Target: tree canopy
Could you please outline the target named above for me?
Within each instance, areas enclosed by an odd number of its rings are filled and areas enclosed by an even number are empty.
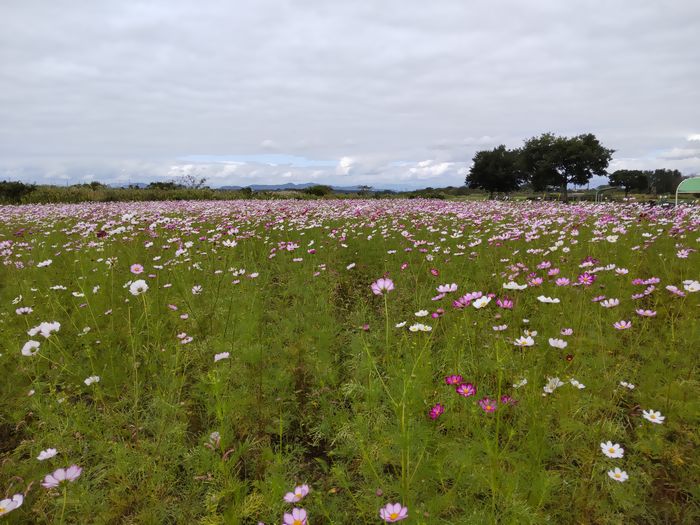
[[[568,200],[568,184],[584,185],[594,176],[602,176],[607,175],[607,168],[614,150],[605,148],[593,134],[584,134],[573,137],[559,137],[549,133],[545,133],[540,136],[531,138],[526,141],[521,151],[520,157],[522,167],[535,190],[539,191],[551,188],[559,188],[564,196],[564,200]]]
[[[612,186],[618,186],[624,188],[626,197],[630,191],[647,191],[649,184],[648,176],[647,172],[640,170],[624,170],[618,170],[609,175],[609,181]]]
[[[516,190],[524,180],[524,175],[520,167],[519,150],[508,150],[503,144],[490,151],[485,150],[477,152],[473,159],[473,163],[465,181],[468,187],[474,189],[483,189],[489,192],[491,198],[495,192],[508,192]]]

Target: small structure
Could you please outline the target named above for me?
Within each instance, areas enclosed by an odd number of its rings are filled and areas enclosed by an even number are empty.
[[[675,205],[678,205],[678,194],[700,194],[700,177],[694,177],[683,180],[678,186],[676,190]]]

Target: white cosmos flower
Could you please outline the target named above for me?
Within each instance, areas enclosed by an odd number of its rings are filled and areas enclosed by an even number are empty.
[[[617,467],[613,470],[608,471],[608,474],[610,478],[614,480],[619,482],[623,482],[627,480],[629,477],[626,471],[622,471],[619,467]]]
[[[38,351],[40,344],[38,341],[30,340],[23,345],[21,352],[22,356],[31,356],[35,355]]]
[[[550,394],[554,392],[558,388],[565,384],[557,377],[553,378],[548,378],[547,384],[543,387],[544,393]]]
[[[219,353],[215,354],[214,359],[215,362],[217,362],[224,359],[228,359],[230,356],[229,352],[221,352],[223,353]]]
[[[407,322],[405,321],[403,321],[398,323],[394,326],[397,328],[401,328],[407,324]]]
[[[0,500],[0,517],[14,510],[22,505],[24,497],[22,494],[15,494],[11,499],[9,498]]]
[[[636,387],[635,386],[634,384],[623,381],[622,380],[619,384],[624,387],[629,389],[632,390]]]
[[[61,326],[59,322],[43,322],[38,325],[30,329],[27,333],[32,337],[38,334],[42,335],[43,337],[47,338],[54,332],[58,332]]]
[[[437,291],[440,293],[448,293],[456,291],[458,289],[458,285],[455,283],[451,283],[453,284],[447,284],[441,285],[437,287]]]
[[[509,290],[522,290],[526,288],[527,288],[527,284],[520,285],[513,281],[509,281],[511,282],[505,283],[503,284],[503,288]]]
[[[601,450],[603,454],[610,458],[622,458],[624,455],[624,449],[620,445],[616,443],[614,445],[611,441],[607,441],[609,442],[600,443]]]
[[[417,317],[424,317],[428,315],[430,313],[426,310],[420,310],[414,314]]]
[[[100,377],[95,375],[96,376],[91,376],[85,379],[84,381],[85,385],[89,386],[100,381]]]
[[[486,296],[482,296],[474,301],[472,304],[474,308],[479,309],[483,308],[491,302],[491,297]]]
[[[660,412],[652,410],[643,410],[643,417],[649,421],[656,424],[662,424],[665,419],[665,416],[662,416]]]
[[[522,336],[520,337],[514,341],[514,345],[522,347],[532,346],[536,343],[535,342],[533,338],[529,336]]]
[[[572,378],[570,381],[570,384],[575,387],[579,389],[585,389],[585,385],[581,383],[575,379]]]
[[[425,325],[421,323],[417,323],[410,326],[409,329],[412,332],[419,332],[417,331],[430,332],[432,329],[432,327]]]
[[[57,455],[57,449],[53,448],[47,448],[49,449],[42,450],[36,459],[40,461],[45,461],[43,460],[49,459]]]
[[[136,296],[140,295],[144,293],[149,289],[148,285],[145,280],[141,279],[131,283],[129,286],[129,290],[132,295]]]
[[[610,298],[610,299],[603,300],[600,304],[602,307],[607,308],[612,308],[618,306],[620,302],[619,299],[614,298]]]
[[[683,280],[684,288],[687,292],[688,292],[692,293],[700,291],[700,282],[695,280],[685,280],[684,282]]]
[[[550,346],[555,347],[553,348],[563,349],[567,347],[568,345],[569,344],[565,341],[561,339],[555,338],[549,338],[549,342]]]
[[[37,263],[36,267],[44,267],[48,266],[52,264],[52,259],[48,259]]]
[[[542,295],[537,297],[538,301],[542,302],[543,303],[548,303],[553,304],[560,303],[560,299],[556,298],[547,297],[547,296]]]
[[[528,382],[526,378],[524,378],[519,381],[513,384],[513,388],[520,388],[526,385],[527,385]]]

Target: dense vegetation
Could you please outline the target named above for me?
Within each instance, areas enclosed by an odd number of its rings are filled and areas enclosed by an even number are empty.
[[[116,203],[0,207],[0,367],[0,500],[6,523],[281,523],[306,514],[310,523],[378,523],[407,515],[405,523],[679,523],[699,523],[697,342],[700,338],[699,209],[689,206],[670,210],[642,205],[475,202],[396,200],[235,201]]]

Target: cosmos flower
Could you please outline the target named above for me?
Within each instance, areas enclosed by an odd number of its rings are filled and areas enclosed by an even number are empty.
[[[444,379],[446,385],[459,385],[462,381],[463,379],[461,375],[453,375],[446,376]]]
[[[556,298],[547,297],[547,296],[542,295],[537,297],[537,300],[543,303],[548,303],[553,304],[560,303],[560,299]]]
[[[100,381],[100,377],[96,375],[94,375],[89,377],[84,380],[85,385],[89,386]]]
[[[614,298],[610,298],[600,302],[600,305],[605,308],[612,308],[618,306],[620,302],[619,299]]]
[[[24,496],[21,494],[16,494],[11,498],[9,498],[0,500],[0,517],[20,507],[23,503]]]
[[[618,444],[614,444],[610,441],[606,442],[600,444],[601,450],[603,454],[610,458],[622,458],[624,455],[624,449]]]
[[[19,315],[27,315],[32,313],[33,312],[33,308],[29,307],[20,307],[15,310],[16,314]]]
[[[283,517],[283,525],[307,525],[307,513],[305,509],[301,508],[294,508],[291,513],[285,513]]]
[[[475,300],[472,304],[473,307],[477,309],[481,309],[487,305],[491,302],[491,298],[487,296],[483,296]]]
[[[636,387],[635,386],[634,384],[623,381],[619,382],[620,386],[621,386],[630,390],[632,390]]]
[[[41,484],[46,488],[54,488],[59,486],[63,482],[74,482],[81,474],[82,468],[76,465],[72,465],[66,469],[62,468],[57,469],[52,473],[45,476],[44,480]]]
[[[452,284],[447,284],[441,285],[436,288],[439,293],[445,293],[443,294],[454,292],[458,289],[458,285],[455,283],[450,283]]]
[[[144,267],[140,264],[132,264],[130,267],[130,272],[135,275],[137,275],[143,273],[144,269]]]
[[[573,334],[573,329],[571,328],[562,328],[560,332],[561,335],[564,336],[569,336]]]
[[[665,419],[665,416],[662,416],[660,412],[652,410],[643,410],[643,415],[644,419],[656,424],[662,424]]]
[[[432,329],[432,327],[425,325],[421,323],[417,323],[410,326],[409,329],[412,332],[416,332],[420,331],[425,332],[430,332]]]
[[[528,382],[526,378],[524,378],[519,381],[513,384],[513,388],[517,389],[527,385]]]
[[[428,315],[430,313],[426,310],[421,310],[417,312],[416,311],[414,315],[417,317],[424,317]]]
[[[487,397],[478,401],[479,405],[482,409],[484,412],[489,413],[495,412],[497,408],[497,403],[489,398]]]
[[[382,295],[386,292],[390,292],[390,291],[394,290],[394,284],[392,280],[388,278],[381,278],[371,284],[372,292],[376,295]]]
[[[192,287],[191,292],[194,295],[198,295],[202,293],[203,289],[204,288],[200,285],[196,285]]]
[[[514,345],[522,347],[534,346],[535,342],[533,338],[529,336],[522,336],[520,337],[514,341]]]
[[[618,330],[624,330],[629,329],[632,327],[632,323],[629,321],[622,320],[614,323],[613,326]]]
[[[503,283],[503,288],[509,290],[522,290],[526,288],[527,288],[527,284],[520,285],[517,283],[513,281],[509,281],[508,283]]]
[[[403,506],[399,503],[388,503],[386,506],[380,509],[379,514],[381,519],[388,523],[392,523],[408,518],[408,511],[407,507]]]
[[[637,309],[635,310],[638,315],[642,317],[655,317],[657,313],[658,312],[651,310]]]
[[[608,471],[608,476],[612,479],[619,482],[625,482],[629,477],[626,471],[622,471],[619,467],[617,467],[613,470]]]
[[[308,485],[304,484],[305,485],[298,486],[291,492],[286,493],[284,497],[284,501],[291,503],[295,503],[299,501],[305,497],[309,493],[309,489]]]
[[[554,392],[558,388],[565,384],[557,377],[549,377],[547,384],[542,388],[546,394],[550,394]]]
[[[567,347],[568,343],[565,341],[561,339],[553,338],[549,338],[549,342],[550,346],[555,347],[553,348],[563,349]]]
[[[40,342],[32,340],[28,340],[23,346],[20,353],[24,356],[32,356],[37,353],[40,346]]]
[[[429,417],[434,420],[438,418],[441,414],[443,414],[445,410],[444,406],[439,403],[437,403],[430,409],[429,413]]]
[[[576,388],[581,389],[585,389],[585,385],[581,383],[575,379],[572,378],[570,381],[570,384]]]
[[[230,355],[229,352],[223,352],[215,354],[214,359],[215,362],[217,362],[224,359],[228,359]]]
[[[142,294],[146,292],[149,288],[147,283],[143,279],[139,279],[139,280],[132,282],[129,287],[129,290],[132,295],[137,296]]]
[[[464,397],[469,397],[475,395],[476,389],[473,384],[469,383],[460,383],[456,388],[456,393]]]
[[[32,337],[38,334],[43,336],[44,338],[48,338],[51,334],[60,330],[61,324],[58,322],[43,322],[38,325],[32,328],[26,332]]]
[[[36,459],[40,461],[43,461],[51,458],[57,455],[57,449],[53,448],[47,448],[49,449],[42,450],[39,454]]]

